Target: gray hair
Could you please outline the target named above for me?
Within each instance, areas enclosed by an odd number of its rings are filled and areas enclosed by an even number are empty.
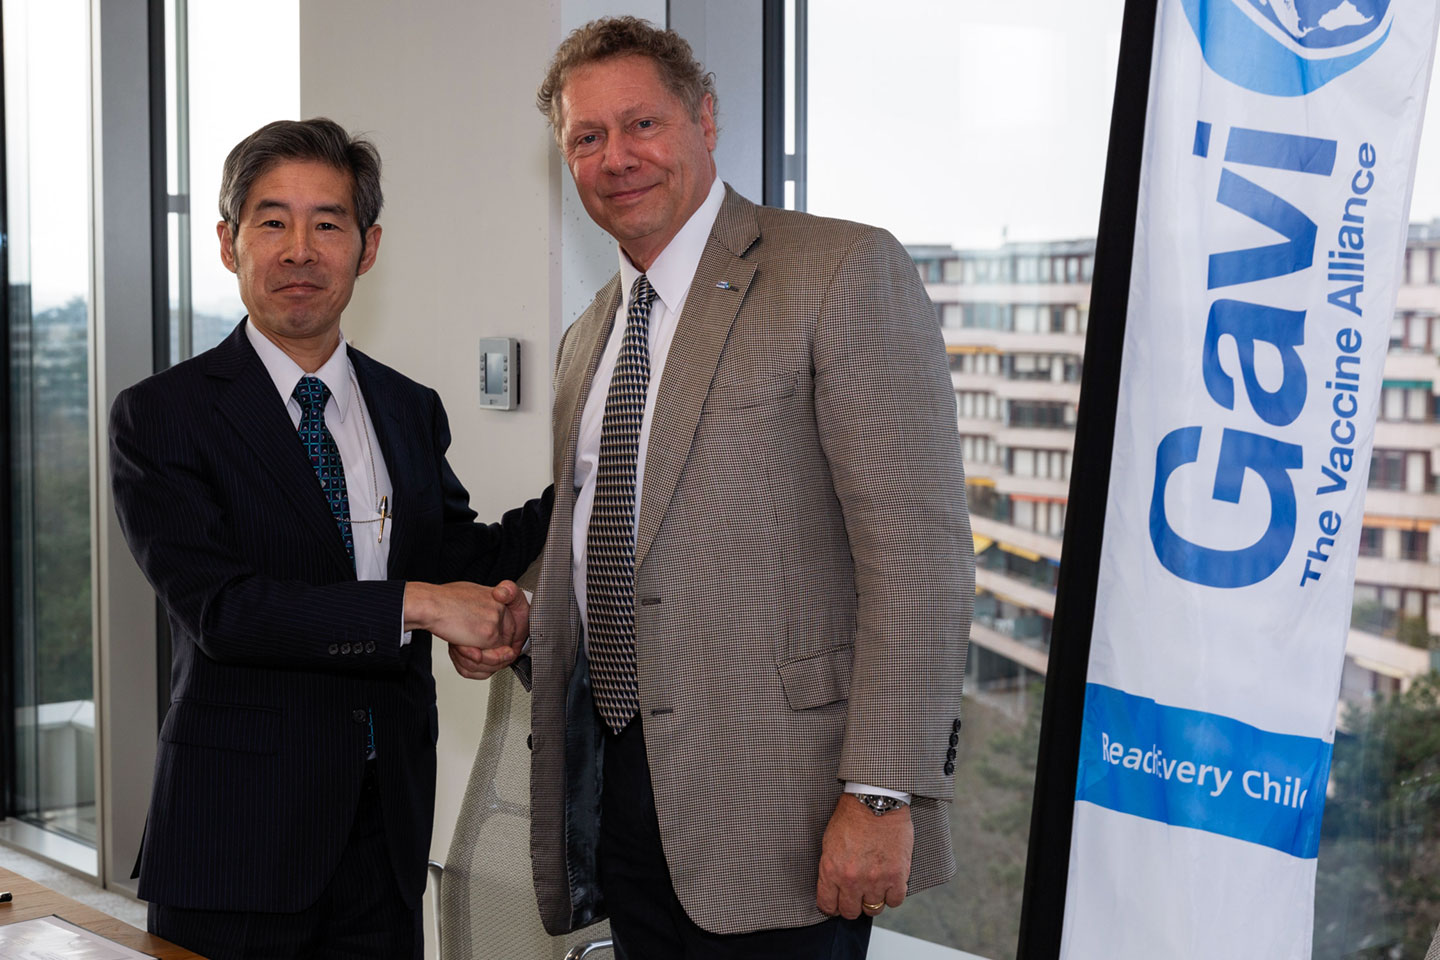
[[[352,203],[361,234],[363,252],[366,232],[378,219],[384,201],[380,182],[381,162],[378,151],[370,141],[350,135],[338,124],[327,118],[320,117],[302,121],[282,120],[266,124],[236,145],[225,160],[219,197],[219,212],[234,236],[238,230],[241,214],[251,188],[258,179],[283,161],[317,161],[351,175],[353,186]]]
[[[570,74],[579,67],[620,57],[641,56],[653,61],[665,87],[684,103],[692,120],[699,120],[703,98],[708,94],[711,98],[712,113],[716,111],[718,101],[714,77],[695,57],[691,46],[676,31],[659,29],[647,21],[631,16],[620,16],[594,20],[572,32],[557,49],[537,94],[537,107],[547,117],[558,143],[561,133],[561,94]]]

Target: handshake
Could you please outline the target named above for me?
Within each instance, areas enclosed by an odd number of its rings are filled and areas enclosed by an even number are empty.
[[[439,584],[407,582],[404,596],[404,626],[406,630],[423,629],[447,643],[451,660],[458,672],[468,679],[487,679],[497,671],[515,662],[529,635],[529,604],[524,593],[513,581],[505,580],[492,587],[466,582]]]

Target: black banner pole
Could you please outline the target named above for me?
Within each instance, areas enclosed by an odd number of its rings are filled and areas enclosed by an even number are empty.
[[[1059,957],[1070,853],[1079,745],[1109,481],[1135,234],[1149,84],[1158,0],[1126,0],[1124,13],[1096,251],[1066,519],[1042,717],[1018,949],[1019,960],[1055,960]]]

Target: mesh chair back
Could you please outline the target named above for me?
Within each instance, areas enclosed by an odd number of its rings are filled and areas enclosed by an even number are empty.
[[[530,758],[527,743],[530,720],[530,696],[510,669],[502,671],[489,680],[487,715],[440,885],[440,957],[446,960],[562,960],[570,947],[609,936],[607,923],[597,924],[565,937],[550,937],[541,924],[533,888],[529,847],[529,802]]]

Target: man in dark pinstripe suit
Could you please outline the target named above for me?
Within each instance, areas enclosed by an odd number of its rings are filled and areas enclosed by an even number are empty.
[[[226,161],[217,227],[224,263],[236,274],[249,315],[221,345],[123,391],[111,412],[114,497],[127,543],[168,611],[174,650],[171,703],[161,733],[146,835],[138,867],[152,931],[212,958],[421,957],[419,910],[433,810],[437,723],[430,634],[456,644],[490,646],[524,632],[525,611],[512,582],[542,548],[551,502],[548,494],[488,526],[479,523],[444,455],[451,437],[438,395],[346,345],[339,324],[356,278],[374,263],[380,240],[379,156],[329,120],[271,123],[237,145]]]

